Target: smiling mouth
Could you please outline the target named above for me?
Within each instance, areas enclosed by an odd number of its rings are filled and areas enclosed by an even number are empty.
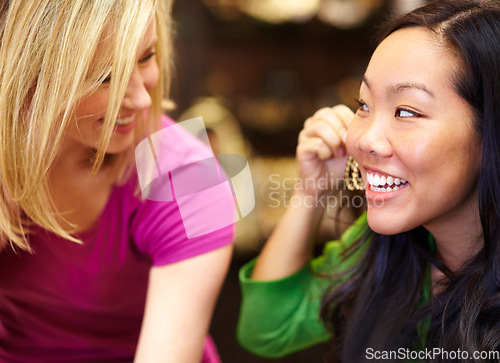
[[[404,179],[388,175],[382,175],[378,173],[371,172],[367,172],[367,181],[370,187],[370,189],[376,192],[389,192],[398,190],[410,184]]]
[[[135,115],[131,115],[131,116],[123,118],[120,118],[116,119],[114,125],[117,126],[123,126],[127,125],[131,123],[135,120]],[[97,121],[101,123],[105,122],[104,121],[104,118],[102,118]]]
[[[115,121],[115,125],[122,126],[129,124],[133,121],[134,121],[135,115],[131,115],[131,116],[124,118],[120,118]]]

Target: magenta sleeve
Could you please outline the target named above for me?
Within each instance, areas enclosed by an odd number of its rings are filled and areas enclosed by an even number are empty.
[[[156,201],[147,199],[141,202],[133,217],[131,225],[132,238],[140,252],[151,258],[152,264],[156,266],[168,264],[201,254],[226,245],[233,241],[234,225],[224,226],[215,229],[211,232],[193,236],[188,233],[190,229],[186,215],[186,209],[184,209],[184,221],[181,214],[180,203],[175,199],[171,201]],[[176,167],[183,167],[213,155],[212,151],[203,143],[181,128],[176,127],[171,129],[172,142],[164,147],[161,152],[156,151],[160,165],[169,165],[163,169],[172,170]],[[199,205],[195,202],[189,210],[189,223],[202,224],[206,222],[206,206]],[[208,178],[207,165],[203,164],[195,170],[200,176],[199,181],[194,177],[193,187],[197,183],[202,183],[202,179]],[[163,121],[163,127],[167,128],[176,124],[171,120],[165,117]]]

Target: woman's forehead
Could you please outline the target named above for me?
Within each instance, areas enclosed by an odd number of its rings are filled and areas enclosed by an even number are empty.
[[[142,41],[138,51],[139,55],[156,41],[157,37],[155,15],[156,14],[152,13],[149,19],[148,27]]]
[[[379,44],[372,57],[365,75],[368,84],[386,90],[394,89],[394,85],[400,84],[407,85],[414,85],[432,95],[452,88],[452,72],[457,68],[459,60],[445,47],[431,31],[420,27],[398,29]]]
[[[98,42],[94,57],[90,68],[99,68],[103,66],[110,67],[112,62],[116,39],[118,35],[111,25],[108,25],[102,34],[101,38]],[[128,56],[136,58],[140,56],[144,50],[145,50],[157,39],[155,16],[153,12],[148,21],[148,26],[136,52],[132,52],[126,56]],[[125,48],[123,51],[128,52]]]

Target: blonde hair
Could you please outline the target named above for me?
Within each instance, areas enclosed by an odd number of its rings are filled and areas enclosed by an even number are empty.
[[[99,144],[93,162],[94,174],[102,166],[107,148],[136,59],[138,49],[150,23],[151,15],[155,14],[158,39],[155,48],[160,74],[158,85],[151,92],[152,104],[144,132],[151,132],[157,128],[162,111],[162,104],[169,96],[171,45],[170,33],[171,23],[171,0],[31,0],[4,2],[0,9],[0,209],[0,250],[8,243],[29,251],[28,235],[30,223],[34,223],[66,239],[76,242],[79,241],[61,226],[61,217],[52,202],[49,191],[48,176],[64,138],[67,125],[75,117],[74,110],[81,99],[98,88],[111,72],[109,103]],[[105,37],[111,37],[109,57],[95,57],[96,51]],[[117,178],[122,175],[130,158],[123,156],[131,154],[129,149],[116,159],[119,164]],[[145,134],[135,133],[138,138]]]

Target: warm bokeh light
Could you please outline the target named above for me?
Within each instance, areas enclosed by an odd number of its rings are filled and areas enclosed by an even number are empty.
[[[318,18],[325,23],[343,29],[347,29],[361,25],[370,15],[375,10],[381,6],[382,2],[381,0],[323,0],[321,7],[318,13]]]
[[[249,15],[260,20],[271,23],[280,23],[288,21],[299,22],[304,22],[310,20],[317,12],[322,0],[241,0],[241,9]]]
[[[339,28],[344,29],[359,26],[371,15],[373,11],[379,9],[384,0],[203,0],[203,2],[210,10],[216,18],[223,20],[233,20],[239,17],[243,13],[261,21],[272,24],[279,24],[287,22],[304,23],[316,16],[325,23]],[[393,0],[393,6],[396,12],[405,11],[418,5],[424,0]]]
[[[410,11],[416,8],[425,4],[427,2],[424,0],[392,0],[392,3],[391,3],[393,10],[395,14],[402,14]]]

